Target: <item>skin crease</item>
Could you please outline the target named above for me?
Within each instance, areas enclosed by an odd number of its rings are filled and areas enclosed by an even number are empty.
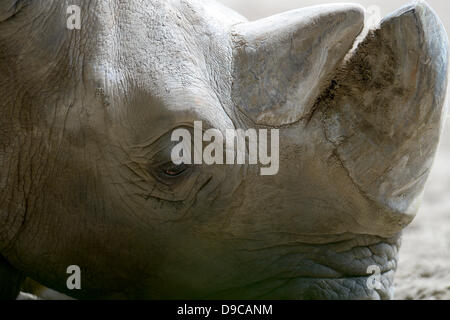
[[[218,298],[353,299],[391,298],[401,230],[414,218],[409,205],[419,198],[424,181],[416,181],[413,173],[401,178],[411,184],[405,210],[387,195],[379,196],[380,186],[361,190],[360,176],[347,167],[335,136],[350,120],[340,114],[328,113],[329,82],[336,76],[345,85],[352,86],[356,81],[349,70],[355,61],[338,68],[354,41],[334,50],[335,65],[317,85],[324,94],[298,117],[274,127],[280,127],[280,172],[274,176],[259,176],[259,167],[246,165],[193,165],[177,178],[164,176],[160,166],[170,162],[172,129],[192,126],[194,121],[201,120],[205,129],[266,128],[267,124],[253,121],[254,106],[234,103],[250,85],[236,74],[236,69],[248,67],[241,47],[253,41],[243,30],[247,30],[244,18],[211,1],[66,1],[32,0],[0,15],[0,103],[0,251],[9,272],[25,275],[49,287],[77,298],[142,299]],[[418,167],[429,170],[427,160],[434,155],[440,130],[441,92],[437,92],[427,152],[423,158],[417,156]],[[362,28],[363,14],[358,6],[342,8],[342,37],[354,40]],[[66,7],[79,4],[82,12],[82,30],[66,30]],[[82,291],[68,291],[66,268],[76,264],[82,269]],[[366,285],[369,265],[379,265],[382,272],[381,289],[369,290]],[[415,142],[412,137],[402,152],[409,152]],[[5,273],[0,267],[0,284],[4,283]],[[437,77],[438,88],[447,81]],[[414,95],[409,92],[401,97],[406,100]],[[351,76],[345,77],[335,75],[343,72]],[[349,98],[344,93],[338,102]],[[400,160],[392,157],[393,166]]]

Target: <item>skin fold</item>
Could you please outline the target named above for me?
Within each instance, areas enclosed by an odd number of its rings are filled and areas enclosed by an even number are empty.
[[[423,1],[408,5],[385,19],[378,30],[370,32],[358,47],[353,44],[364,26],[364,9],[357,5],[333,5],[301,9],[253,22],[211,0],[116,0],[112,1],[78,0],[1,0],[0,15],[0,298],[12,299],[17,293],[24,275],[52,289],[80,299],[391,299],[402,230],[415,216],[442,132],[448,60],[446,33],[434,12]],[[172,147],[171,132],[178,128],[192,129],[194,121],[202,121],[203,129],[274,128],[280,129],[280,167],[277,175],[261,176],[256,165],[190,165],[179,176],[166,175]],[[67,289],[67,266],[78,265],[82,272],[82,290]],[[81,30],[66,29],[67,6],[78,5],[81,9]],[[376,265],[380,270],[379,287],[367,287],[368,267]]]

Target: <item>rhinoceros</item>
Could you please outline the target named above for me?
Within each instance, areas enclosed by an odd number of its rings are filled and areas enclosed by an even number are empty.
[[[355,4],[335,4],[298,9],[252,22],[213,0],[0,0],[0,297],[15,299],[24,276],[77,299],[391,299],[402,231],[416,215],[444,125],[448,66],[448,42],[444,27],[433,10],[424,2],[414,2],[385,17],[378,26],[364,34],[364,8]],[[276,175],[261,175],[259,164],[173,164],[171,132],[182,127],[191,131],[194,121],[201,121],[204,129],[276,129],[279,133],[279,169]],[[80,269],[81,285],[76,288],[68,286],[68,267]],[[74,12],[79,14],[79,21],[68,28]]]

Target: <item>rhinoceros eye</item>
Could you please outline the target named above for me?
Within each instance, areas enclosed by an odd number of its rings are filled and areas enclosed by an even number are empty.
[[[183,163],[178,165],[171,162],[162,166],[161,169],[162,173],[166,176],[171,177],[175,177],[179,176],[185,172],[188,168],[188,165],[187,165]]]

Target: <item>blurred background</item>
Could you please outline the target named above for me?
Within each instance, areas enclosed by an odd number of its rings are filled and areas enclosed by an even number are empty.
[[[396,280],[396,299],[450,299],[450,121],[448,121],[427,187],[422,208],[416,220],[405,230]],[[317,0],[218,0],[239,12],[250,20],[254,20],[285,11],[313,5],[332,3],[356,2],[364,6],[367,11],[366,25],[374,25],[381,18],[400,7],[410,2],[399,0],[351,0],[347,1]],[[428,0],[427,2],[433,7],[443,22],[448,32],[450,32],[450,0]]]

